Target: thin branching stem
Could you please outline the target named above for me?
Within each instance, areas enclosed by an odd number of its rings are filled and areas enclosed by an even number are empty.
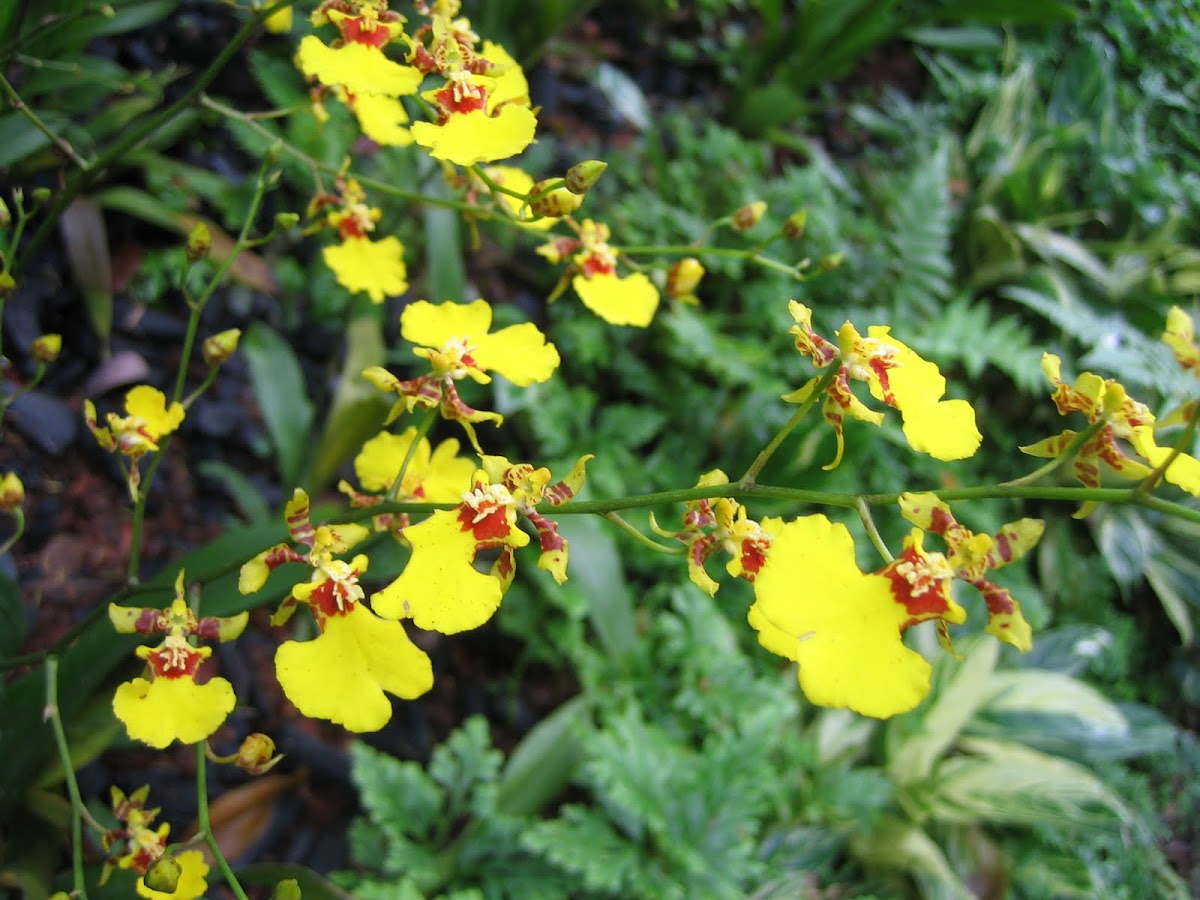
[[[58,705],[58,658],[51,654],[45,660],[46,686],[46,700],[44,716],[51,724],[71,803],[72,867],[74,887],[72,896],[87,900],[83,861],[83,804]]]
[[[661,544],[650,538],[624,519],[616,512],[611,511],[600,514],[603,518],[610,522],[629,535],[638,543],[660,553],[670,555],[681,555],[684,551],[683,547],[672,547]]]
[[[207,789],[207,763],[205,751],[206,742],[202,741],[196,744],[196,781],[198,812],[198,826],[228,887],[239,900],[249,900],[223,854],[212,830]]]
[[[429,409],[417,425],[415,433],[395,478],[386,495],[387,500],[394,501],[399,497],[402,489],[404,477],[415,454],[419,443],[428,434],[437,415],[438,409]]]

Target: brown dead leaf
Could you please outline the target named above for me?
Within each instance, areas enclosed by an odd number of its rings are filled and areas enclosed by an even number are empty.
[[[295,788],[307,774],[302,770],[288,775],[265,775],[223,794],[210,804],[210,820],[213,834],[226,858],[238,858],[262,838],[270,824],[276,803],[282,794]],[[201,846],[207,861],[212,866],[214,862],[207,846]],[[187,833],[196,834],[199,823],[193,822]]]

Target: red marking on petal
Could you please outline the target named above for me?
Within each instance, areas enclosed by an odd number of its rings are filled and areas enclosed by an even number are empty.
[[[451,114],[463,114],[486,109],[486,91],[479,87],[477,96],[471,96],[465,95],[457,97],[453,86],[448,86],[436,92],[436,100],[439,107],[445,112]]]
[[[391,35],[388,28],[379,26],[376,22],[367,20],[361,17],[344,18],[339,25],[343,37],[346,41],[361,44],[379,49],[390,41]]]
[[[511,533],[512,526],[508,519],[505,508],[498,507],[476,519],[481,511],[462,503],[457,517],[464,532],[470,531],[478,542],[485,544],[492,544],[505,541]]]
[[[134,624],[134,628],[137,633],[145,635],[167,630],[167,625],[163,624],[163,616],[161,611],[153,609],[142,609],[137,619]]]
[[[204,659],[203,655],[189,645],[185,648],[165,648],[153,651],[148,656],[146,661],[155,677],[175,678],[190,677],[194,679],[201,663]]]
[[[952,514],[939,507],[935,506],[932,510],[931,515],[931,521],[928,530],[938,534],[944,534],[952,527],[958,524]]]
[[[911,617],[900,626],[902,630],[927,619],[940,617],[949,611],[950,600],[947,583],[932,577],[922,556],[914,547],[907,547],[900,555],[878,572],[891,582],[893,596],[897,603],[903,605]],[[914,567],[907,575],[899,570],[906,565]]]
[[[587,254],[582,261],[578,263],[581,272],[588,278],[598,275],[611,275],[615,273],[615,262],[611,257],[607,258],[599,254]]]
[[[566,540],[557,533],[557,523],[546,518],[534,510],[528,510],[524,513],[537,530],[543,552],[562,550],[566,545]]]
[[[982,595],[991,616],[1010,615],[1015,611],[1015,602],[1007,590],[989,581],[981,579],[969,582],[979,590]]]
[[[742,542],[740,559],[743,570],[741,577],[747,581],[753,582],[758,572],[766,562],[770,541],[753,538],[748,538]]]

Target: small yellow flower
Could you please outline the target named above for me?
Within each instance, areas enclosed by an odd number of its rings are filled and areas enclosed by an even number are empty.
[[[368,558],[360,553],[348,562],[334,558],[367,537],[369,530],[356,524],[316,527],[311,521],[308,495],[298,488],[284,510],[291,539],[305,548],[304,554],[282,543],[243,565],[238,588],[245,594],[260,589],[270,571],[285,562],[301,562],[313,568],[310,581],[297,584],[272,619],[273,624],[285,623],[300,602],[308,605],[321,634],[307,642],[286,641],[276,653],[277,676],[286,696],[303,715],[328,720],[356,732],[378,731],[391,719],[392,709],[387,693],[409,700],[428,692],[434,682],[429,658],[411,642],[401,623],[381,619],[360,603],[366,596],[358,580],[368,567]]]
[[[432,44],[430,49],[418,44],[413,61],[423,72],[440,74],[445,80],[445,86],[423,94],[438,110],[438,122],[415,122],[411,128],[413,138],[436,158],[463,166],[506,159],[520,153],[533,142],[537,121],[528,99],[528,84],[520,67],[501,46],[487,42],[480,52],[474,48],[477,38],[463,19],[452,23],[446,16],[434,14],[432,21]]]
[[[942,554],[928,554],[922,549],[919,531],[906,540],[904,552],[877,574],[865,574],[857,567],[853,540],[845,527],[817,514],[788,522],[767,518],[761,525],[773,537],[768,557],[753,583],[756,600],[748,614],[764,648],[799,663],[798,679],[807,699],[820,706],[845,707],[867,716],[885,718],[913,709],[928,692],[931,669],[925,658],[903,645],[902,630],[928,618],[961,624],[966,613],[949,597],[948,586],[954,575]]]
[[[357,181],[349,179],[342,187],[338,208],[326,216],[326,223],[338,231],[342,243],[323,248],[323,258],[340,283],[351,292],[366,292],[373,303],[382,303],[385,297],[402,295],[408,287],[403,245],[396,237],[389,236],[377,241],[368,238],[380,216],[380,209],[367,205],[365,193]]]
[[[135,460],[148,453],[157,451],[159,440],[177,429],[184,419],[184,408],[176,401],[167,406],[165,394],[153,387],[142,385],[133,388],[127,394],[125,402],[126,416],[121,417],[112,412],[107,415],[107,427],[99,427],[95,405],[89,400],[84,400],[85,420],[87,425],[104,450],[119,452]]]
[[[32,344],[30,350],[31,355],[35,362],[48,365],[56,361],[61,352],[62,338],[61,334],[50,333],[39,336]]]
[[[820,369],[836,363],[840,368],[826,389],[823,417],[835,428],[837,448],[834,460],[823,468],[832,469],[840,463],[844,452],[843,424],[846,416],[877,425],[883,422],[883,414],[869,409],[851,392],[850,381],[865,382],[874,398],[898,410],[903,418],[903,432],[912,449],[946,461],[968,458],[976,452],[982,440],[971,405],[964,400],[942,400],[947,384],[935,365],[924,360],[891,335],[888,326],[871,326],[865,338],[847,321],[838,332],[836,346],[811,329],[811,309],[793,300],[788,307],[797,324],[791,329],[797,349]],[[821,378],[815,377],[798,390],[783,397],[785,401],[797,403],[808,401]]]
[[[524,516],[537,530],[542,551],[537,564],[561,584],[566,580],[568,542],[558,534],[557,525],[535,509],[543,501],[556,507],[577,494],[584,481],[586,464],[593,456],[585,454],[562,481],[550,485],[550,470],[525,464],[512,465],[504,457],[484,456],[472,490],[464,495],[456,510],[440,510],[402,533],[413,547],[411,559],[400,577],[370,599],[378,614],[391,618],[411,618],[418,627],[450,634],[477,628],[493,617],[515,572],[514,549],[527,545],[530,539],[517,525],[518,516]],[[489,573],[479,572],[474,565],[479,552],[499,549],[499,554]]]
[[[161,750],[177,739],[183,743],[196,743],[207,738],[217,730],[234,707],[236,698],[229,682],[219,676],[200,684],[197,679],[201,665],[212,653],[209,647],[193,647],[188,638],[192,636],[223,641],[235,639],[245,627],[249,615],[244,612],[232,617],[197,617],[184,600],[184,574],[181,570],[175,584],[175,599],[166,610],[123,607],[110,603],[109,618],[117,632],[144,634],[166,633],[158,647],[139,646],[136,654],[147,662],[150,679],[136,678],[119,686],[113,700],[114,713],[125,725],[129,737]]]
[[[683,530],[668,532],[658,528],[652,518],[651,523],[653,529],[662,536],[675,538],[686,545],[690,580],[711,596],[715,594],[719,586],[707,573],[704,563],[720,548],[730,556],[725,569],[732,575],[753,582],[766,559],[771,545],[771,535],[755,521],[747,518],[746,509],[736,501],[728,498],[694,500],[687,502]],[[702,475],[695,486],[702,487],[728,484],[728,476],[718,468]]]
[[[947,504],[931,493],[904,493],[898,501],[905,518],[923,530],[936,533],[944,539],[948,551],[947,558],[956,578],[974,586],[983,597],[989,613],[988,633],[1026,653],[1033,646],[1031,629],[1022,614],[1020,605],[1007,590],[985,578],[986,572],[1019,560],[1035,546],[1043,533],[1045,525],[1042,520],[1027,518],[1004,524],[995,536],[974,533],[958,523]]]
[[[364,371],[363,376],[380,390],[398,393],[398,398],[386,421],[390,423],[403,411],[440,408],[443,418],[457,421],[463,426],[476,449],[480,450],[473,425],[482,421],[503,422],[500,414],[475,410],[460,399],[455,382],[467,377],[481,384],[491,383],[487,371],[494,371],[521,387],[547,380],[561,362],[557,350],[532,323],[517,324],[489,334],[493,312],[486,301],[479,299],[470,304],[415,302],[405,307],[401,317],[401,336],[416,345],[415,354],[429,361],[431,372],[404,382],[381,367],[372,367]]]
[[[660,301],[658,290],[644,273],[639,272],[624,276],[617,275],[618,252],[607,243],[611,233],[606,225],[588,219],[579,225],[579,239],[557,239],[537,250],[552,262],[558,262],[573,254],[573,264],[567,274],[575,273],[571,279],[571,285],[586,307],[611,324],[646,327],[653,318]]]
[[[306,76],[317,79],[326,86],[342,86],[353,94],[378,94],[397,97],[416,93],[422,79],[422,73],[414,67],[393,61],[385,55],[384,49],[389,43],[403,39],[403,18],[371,0],[349,0],[342,4],[323,4],[313,15],[314,25],[334,24],[340,32],[341,42],[337,47],[328,46],[315,36],[309,35],[302,39],[297,50],[296,64]]]
[[[1161,338],[1172,350],[1181,367],[1200,377],[1200,349],[1196,345],[1194,324],[1190,315],[1179,307],[1172,307],[1168,313],[1165,330]]]
[[[1078,481],[1088,487],[1099,487],[1101,483],[1101,463],[1122,479],[1139,480],[1146,478],[1171,455],[1171,449],[1157,445],[1154,437],[1155,417],[1145,405],[1129,397],[1123,385],[1111,379],[1105,380],[1090,372],[1083,372],[1071,386],[1061,380],[1061,360],[1053,354],[1044,354],[1041,367],[1054,387],[1052,396],[1060,414],[1081,413],[1091,425],[1102,423],[1101,427],[1075,451],[1071,469]],[[1196,496],[1200,496],[1200,461],[1185,453],[1179,453],[1162,475],[1167,481]],[[1057,458],[1065,453],[1080,433],[1069,429],[1055,436],[1018,448],[1023,452],[1039,458]],[[1097,504],[1088,501],[1074,514],[1078,518],[1089,514]],[[1123,443],[1129,445],[1145,462],[1131,457],[1123,447]]]

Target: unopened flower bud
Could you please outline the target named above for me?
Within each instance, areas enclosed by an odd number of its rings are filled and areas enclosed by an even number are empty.
[[[14,293],[16,288],[16,283],[12,275],[8,272],[0,272],[0,299],[6,299]]]
[[[145,886],[151,890],[166,893],[174,893],[177,888],[182,872],[182,867],[174,857],[168,854],[164,854],[149,867],[144,877]]]
[[[279,882],[276,886],[272,896],[271,900],[302,900],[302,895],[300,886],[296,879],[286,879]]]
[[[280,162],[283,152],[283,144],[282,140],[277,140],[270,145],[267,150],[264,158],[266,163],[271,166],[275,166]]]
[[[801,209],[790,216],[786,219],[781,229],[784,236],[789,239],[798,239],[802,237],[806,230],[808,212],[807,209]]]
[[[292,212],[281,212],[276,214],[274,221],[274,229],[279,232],[284,232],[295,226],[300,220],[299,214]]]
[[[31,346],[31,356],[36,362],[48,365],[54,362],[60,354],[62,345],[62,335],[51,333],[42,335],[34,340]]]
[[[607,167],[607,163],[599,160],[587,160],[570,167],[565,176],[565,186],[572,194],[584,195],[593,187]]]
[[[275,34],[285,34],[291,32],[293,25],[293,10],[291,6],[287,6],[274,12],[264,20],[263,24],[266,31]]]
[[[0,228],[6,227],[11,224],[12,220],[11,213],[6,203],[0,198]]]
[[[824,272],[830,272],[840,267],[844,259],[844,253],[839,252],[824,256],[818,261],[819,268]]]
[[[205,361],[210,367],[219,366],[229,359],[237,349],[241,333],[241,329],[228,329],[206,339],[202,345],[202,354]]]
[[[766,201],[755,201],[742,206],[732,214],[732,227],[738,231],[745,231],[751,228],[759,222],[767,209]]]
[[[188,261],[193,263],[205,259],[209,254],[211,247],[211,237],[207,225],[202,221],[196,223],[189,233],[185,245],[185,250]]]
[[[8,472],[0,480],[0,510],[7,512],[12,512],[23,506],[25,498],[25,489],[19,477],[14,472]]]
[[[675,262],[668,271],[665,287],[666,294],[670,297],[692,303],[697,302],[694,292],[705,272],[703,265],[696,259],[692,257],[686,257]]]
[[[253,775],[260,775],[266,772],[275,765],[283,758],[282,754],[275,755],[275,744],[269,736],[261,733],[253,733],[244,740],[238,750],[234,764],[245,771]]]
[[[48,187],[38,187],[31,192],[31,197],[35,205],[40,206],[50,199],[52,192]]]
[[[581,195],[572,192],[565,187],[559,187],[544,193],[538,193],[551,181],[547,180],[536,184],[533,192],[534,197],[529,206],[534,215],[544,217],[560,217],[576,210],[582,205],[583,199]]]

